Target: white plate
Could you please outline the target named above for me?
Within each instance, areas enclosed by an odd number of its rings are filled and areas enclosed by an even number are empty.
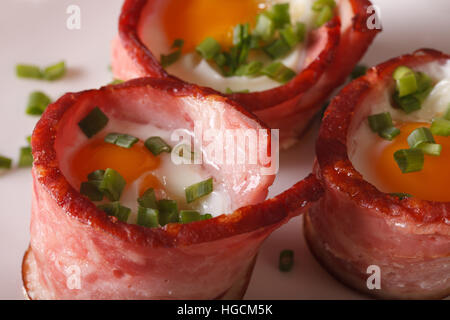
[[[37,119],[25,115],[24,111],[28,94],[34,90],[43,90],[55,99],[65,92],[101,87],[112,79],[108,70],[110,42],[117,31],[117,21],[122,0],[1,0],[0,5],[0,42],[2,46],[0,52],[0,154],[17,157],[19,147],[26,145],[25,137],[31,133]],[[304,242],[301,226],[301,218],[295,218],[277,231],[263,244],[247,294],[246,299],[359,299],[365,297],[343,286],[322,269],[310,254]],[[370,66],[395,56],[423,47],[428,47],[450,52],[450,43],[448,39],[450,2],[446,0],[423,1],[403,0],[373,0],[380,7],[384,30],[376,39],[363,61]],[[31,176],[29,170],[15,169],[0,178],[0,211],[1,215],[0,232],[0,299],[23,299],[20,271],[22,256],[29,242],[29,231]],[[317,130],[317,124],[299,145],[281,155],[280,174],[269,192],[272,197],[291,186],[310,172],[314,154],[314,141]],[[44,65],[56,62],[65,59],[69,67],[69,74],[64,80],[51,83],[17,79],[13,67],[18,63],[30,63]],[[287,248],[293,249],[295,253],[295,267],[291,273],[280,273],[277,266],[279,252]],[[67,7],[73,3],[81,8],[81,30],[67,30]]]

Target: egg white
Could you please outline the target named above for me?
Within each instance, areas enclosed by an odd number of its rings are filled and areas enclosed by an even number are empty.
[[[177,62],[166,68],[169,73],[189,82],[204,86],[210,87],[224,93],[229,89],[233,91],[249,90],[251,92],[262,91],[271,89],[280,86],[280,83],[264,76],[256,77],[252,78],[235,76],[231,77],[224,77],[216,67],[201,58],[195,53],[189,53],[182,56]],[[142,38],[152,51],[155,56],[159,58],[161,54],[167,54],[170,50],[171,45],[165,35],[161,18],[157,13],[164,9],[164,5],[160,4],[154,9],[154,13],[143,22],[140,29]],[[267,4],[272,5],[278,3],[290,3],[290,12],[292,23],[301,22],[306,24],[307,30],[311,30],[314,19],[314,13],[311,9],[314,0],[269,0]],[[299,44],[287,56],[280,60],[283,64],[297,72],[301,70],[306,56],[305,51],[306,38],[303,43]],[[253,58],[263,62],[269,60],[267,56],[262,53],[258,53],[258,56]]]

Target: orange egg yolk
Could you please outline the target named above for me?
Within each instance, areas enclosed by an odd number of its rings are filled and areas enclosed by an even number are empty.
[[[91,142],[82,147],[74,156],[71,163],[71,171],[79,182],[86,181],[89,173],[97,170],[110,168],[116,170],[125,180],[128,185],[150,171],[159,167],[160,159],[156,157],[146,148],[142,142],[137,143],[128,149],[104,142],[101,138]],[[147,175],[141,184],[142,188],[147,187],[154,187],[159,186],[159,181],[152,174]]]
[[[449,177],[450,179],[450,137],[446,137],[434,136],[436,143],[443,145],[440,156],[425,155],[424,164],[422,171],[407,173],[402,173],[394,159],[393,154],[400,149],[408,149],[407,137],[416,129],[420,127],[430,127],[430,123],[416,123],[406,123],[398,127],[401,131],[400,135],[394,138],[394,140],[382,150],[380,154],[375,156],[374,167],[378,180],[378,187],[385,192],[396,193],[408,193],[420,199],[425,200],[446,202],[450,200]]]
[[[190,52],[207,37],[212,37],[218,41],[223,47],[228,47],[232,45],[233,29],[237,24],[244,23],[254,23],[256,17],[259,12],[265,9],[265,1],[259,0],[170,0],[163,15],[163,25],[170,44],[176,39],[184,39],[183,53]]]

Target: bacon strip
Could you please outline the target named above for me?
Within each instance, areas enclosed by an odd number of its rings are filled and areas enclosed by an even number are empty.
[[[263,165],[245,165],[244,170],[224,163],[212,175],[226,186],[237,210],[227,215],[222,215],[209,220],[186,224],[170,224],[162,228],[147,228],[121,222],[103,212],[71,186],[65,176],[61,161],[78,128],[77,123],[95,106],[100,107],[108,116],[136,122],[157,124],[163,128],[191,128],[195,120],[201,121],[205,127],[213,125],[213,118],[221,119],[225,125],[222,129],[239,128],[267,129],[252,115],[230,100],[209,89],[203,89],[171,79],[142,78],[118,85],[77,93],[68,93],[49,106],[34,130],[32,144],[34,160],[33,173],[33,193],[30,247],[23,260],[23,284],[30,299],[187,299],[242,298],[248,284],[258,250],[262,242],[272,232],[291,218],[307,210],[310,204],[321,196],[321,189],[315,178],[311,176],[275,198],[261,203],[267,194],[267,188],[273,183],[274,175],[262,176],[259,170]]]
[[[364,292],[383,298],[419,299],[424,298],[443,298],[450,294],[450,203],[431,202],[412,198],[402,200],[381,192],[365,180],[353,166],[348,157],[347,137],[351,136],[354,126],[362,120],[362,114],[366,114],[364,106],[369,107],[368,97],[383,94],[392,83],[392,73],[401,64],[412,68],[429,63],[446,63],[450,57],[438,51],[423,49],[412,54],[396,58],[371,69],[366,76],[353,81],[333,100],[325,115],[316,146],[317,158],[315,173],[325,190],[324,197],[313,206],[305,218],[306,237],[311,249],[320,262],[334,275],[348,285]],[[378,266],[381,270],[381,290],[369,290],[366,284],[369,275],[366,269],[372,265]]]
[[[307,57],[304,67],[293,80],[286,84],[270,90],[259,92],[230,94],[230,97],[242,104],[246,109],[255,113],[258,117],[272,128],[280,129],[280,139],[282,147],[288,147],[297,141],[308,125],[335,88],[344,83],[349,74],[370,45],[376,35],[380,30],[374,29],[370,30],[367,26],[367,21],[370,16],[367,9],[372,4],[367,0],[339,0],[335,18],[322,27],[314,31],[310,35],[307,50]],[[160,77],[169,77],[150,50],[139,37],[139,19],[143,19],[155,10],[158,0],[126,0],[123,6],[119,24],[119,37],[113,41],[112,56],[112,66],[115,77],[121,79],[128,79],[145,76]]]

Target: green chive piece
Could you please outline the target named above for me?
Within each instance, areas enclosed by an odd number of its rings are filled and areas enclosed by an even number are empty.
[[[284,3],[282,4],[276,4],[274,5],[268,10],[263,14],[265,14],[273,21],[275,29],[280,29],[284,27],[286,25],[291,23],[289,8],[290,7],[289,3]]]
[[[318,12],[319,12],[325,7],[329,7],[333,8],[336,6],[336,2],[333,0],[317,0],[313,3],[312,8],[312,10]]]
[[[283,40],[287,43],[290,48],[291,49],[296,46],[299,41],[297,34],[295,33],[294,28],[290,25],[289,25],[280,30],[280,35]]]
[[[78,123],[78,125],[83,132],[89,139],[99,132],[104,128],[105,128],[109,120],[107,116],[102,112],[100,108],[95,107],[89,114]]]
[[[124,81],[119,79],[114,79],[109,83],[107,84],[110,85],[115,85],[119,84],[124,83]]]
[[[268,42],[273,38],[275,30],[275,26],[273,21],[267,15],[263,14],[259,14],[256,19],[256,23],[255,27],[253,31],[253,35],[260,38],[263,42]]]
[[[301,22],[297,22],[296,24],[295,31],[297,37],[297,41],[299,42],[303,42],[305,40],[306,34],[306,26],[305,24]]]
[[[450,104],[449,107],[443,117],[443,119],[448,120],[450,120]]]
[[[439,156],[441,153],[442,149],[442,145],[434,143],[422,143],[415,147],[421,150],[426,154],[433,156]]]
[[[250,27],[248,23],[246,24],[239,24],[234,28],[233,33],[233,45],[238,46],[240,46],[246,43],[249,39],[250,34],[249,31]]]
[[[47,67],[43,70],[43,78],[51,81],[56,80],[62,77],[63,77],[66,72],[66,66],[64,60],[60,62],[55,64]]]
[[[432,134],[434,135],[447,137],[450,136],[450,120],[442,119],[438,118],[440,119],[434,119],[432,122],[430,129]]]
[[[193,222],[202,220],[201,219],[201,215],[198,211],[192,210],[181,210],[179,214],[180,216],[180,222],[184,224]]]
[[[212,215],[207,213],[208,214],[205,214],[201,215],[200,220],[207,220],[213,218],[213,217]]]
[[[190,203],[195,201],[200,198],[209,194],[213,191],[213,180],[214,179],[210,178],[206,180],[195,184],[194,184],[190,186],[185,189],[185,194],[187,203]]]
[[[159,211],[156,209],[140,207],[138,209],[137,224],[148,228],[154,228],[159,227]]]
[[[196,47],[196,51],[205,59],[207,60],[212,59],[215,55],[219,54],[221,50],[221,46],[220,45],[214,38],[208,37],[205,40]]]
[[[248,93],[251,92],[247,89],[246,89],[235,91],[228,87],[227,86],[225,93],[227,94],[242,93]]]
[[[283,57],[290,52],[291,49],[289,45],[281,38],[275,40],[271,43],[263,48],[264,52],[270,57],[273,59],[277,59]]]
[[[177,50],[167,55],[165,55],[161,54],[161,58],[160,60],[161,64],[164,68],[169,66],[176,62],[181,56],[182,52],[182,48],[184,44],[184,40],[180,39],[175,39],[171,47],[173,49],[177,49]]]
[[[99,184],[98,188],[108,199],[112,201],[116,201],[120,200],[121,195],[126,183],[125,179],[116,171],[113,169],[109,168],[105,170],[103,179]]]
[[[413,197],[411,194],[405,193],[390,193],[390,195],[398,198],[401,200],[402,200]]]
[[[162,138],[155,136],[156,137],[152,137],[148,138],[145,142],[145,146],[148,147],[146,148],[152,152],[152,154],[156,156],[164,152],[170,153],[172,149],[171,148]]]
[[[379,132],[379,136],[389,141],[391,141],[397,136],[400,134],[400,130],[398,128],[394,127],[389,127],[384,129]]]
[[[2,156],[0,156],[0,168],[3,169],[10,169],[12,166],[12,159]]]
[[[411,132],[407,139],[408,145],[409,143],[410,148],[415,148],[419,146],[420,144],[425,143],[435,143],[435,141],[433,135],[429,129],[425,127],[420,127],[422,128],[418,128]]]
[[[105,172],[105,170],[97,170],[89,174],[88,175],[88,180],[91,181],[100,183],[104,178]]]
[[[316,27],[320,27],[322,26],[333,18],[333,9],[329,6],[324,6],[318,14],[315,21],[315,25]]]
[[[290,69],[280,62],[275,62],[261,70],[261,73],[278,82],[282,83],[286,83],[296,76],[296,73],[292,70]]]
[[[20,78],[22,78],[43,79],[43,74],[39,66],[24,64],[19,64],[17,65],[16,66],[16,75]]]
[[[160,226],[164,226],[169,223],[175,223],[179,222],[178,209],[178,205],[176,201],[167,199],[163,199],[158,201],[158,206],[160,213],[159,220],[160,218]]]
[[[263,66],[263,63],[258,61],[253,61],[247,64],[243,65],[242,65],[236,70],[235,75],[238,76],[254,76],[259,75],[259,73]]]
[[[114,133],[110,133],[105,137],[104,141],[111,144],[114,144],[120,147],[126,148],[130,148],[136,143],[140,140],[139,139],[133,136],[126,134]]]
[[[377,133],[386,128],[394,126],[393,125],[392,118],[389,112],[386,112],[382,113],[376,114],[368,116],[369,125],[372,131],[376,133]]]
[[[409,68],[404,66],[400,66],[393,72],[393,77],[396,81],[396,87],[398,91],[398,95],[400,98],[416,92],[418,91],[418,87],[416,75],[415,75],[414,71]]]
[[[353,70],[350,77],[351,77],[352,81],[353,80],[365,75],[368,69],[367,66],[363,65],[357,65]]]
[[[26,140],[30,146],[31,144],[31,140],[32,136],[31,135],[26,137]]]
[[[114,216],[119,220],[123,222],[127,222],[129,216],[131,211],[132,210],[122,205],[117,201],[113,202],[99,205],[97,207],[108,215],[110,216]]]
[[[150,188],[146,190],[142,196],[138,198],[138,202],[141,207],[147,208],[158,209],[157,201],[156,198],[155,193],[153,188]]]
[[[418,89],[416,93],[414,95],[421,103],[426,99],[432,90],[433,88],[433,82],[431,78],[425,74],[421,72],[417,72],[416,75]]]
[[[20,150],[18,166],[22,168],[32,166],[33,162],[33,159],[31,147],[21,147]]]
[[[407,173],[419,171],[423,170],[424,160],[424,154],[422,150],[418,149],[402,149],[394,152],[394,158],[398,165],[402,173]]]
[[[94,182],[88,181],[89,182],[84,182],[81,184],[80,191],[81,194],[86,196],[87,197],[92,201],[102,201],[103,199],[103,193],[99,190],[97,186]]]
[[[404,112],[408,114],[421,109],[421,103],[419,99],[413,95],[403,96],[405,97],[399,97],[398,92],[395,92],[393,98],[396,105],[401,108]]]
[[[39,91],[33,91],[29,96],[26,112],[29,115],[42,115],[45,110],[50,103],[51,103],[51,99],[44,93]]]
[[[294,252],[291,250],[282,250],[279,257],[279,270],[283,272],[289,272],[292,268],[294,264]]]

